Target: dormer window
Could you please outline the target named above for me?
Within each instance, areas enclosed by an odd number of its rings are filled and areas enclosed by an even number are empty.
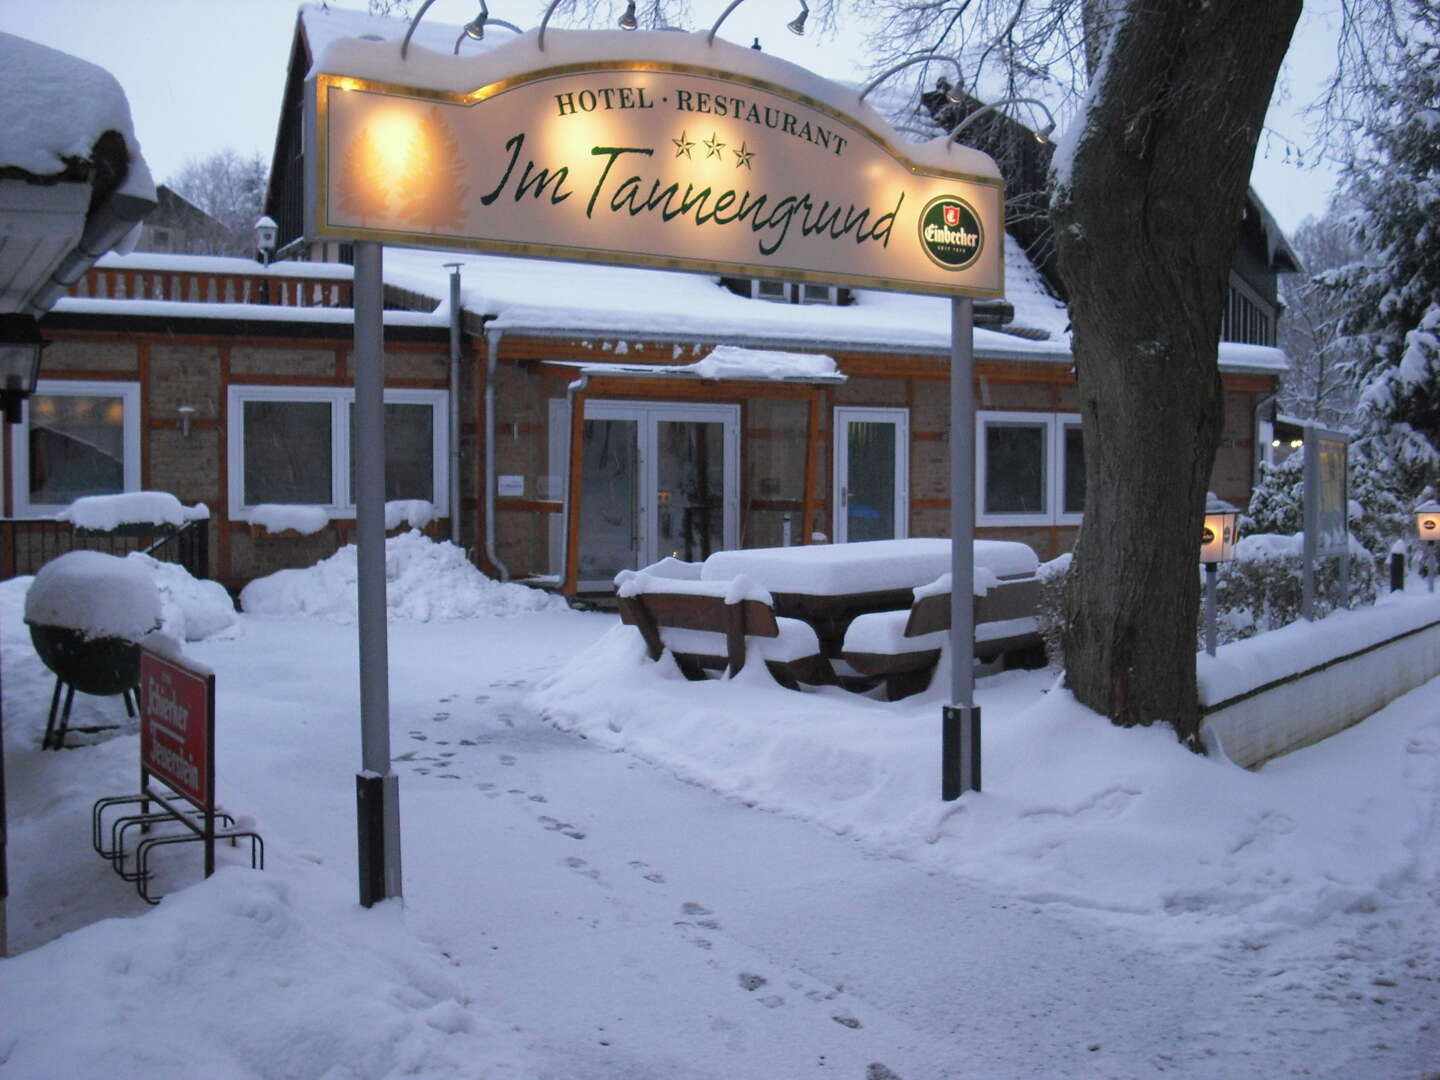
[[[853,302],[853,296],[850,289],[822,283],[796,282],[774,279],[748,278],[722,278],[721,283],[731,291],[743,297],[777,303],[793,304],[845,306]]]
[[[750,294],[753,299],[761,299],[781,303],[792,303],[792,286],[790,282],[764,279],[750,279],[751,290]]]
[[[799,302],[803,304],[822,304],[837,305],[839,300],[837,287],[831,285],[807,283],[800,283],[798,287],[799,293]]]

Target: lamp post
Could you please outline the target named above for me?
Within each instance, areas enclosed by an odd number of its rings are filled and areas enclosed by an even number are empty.
[[[1437,567],[1435,561],[1436,544],[1440,542],[1440,501],[1432,499],[1418,506],[1415,511],[1417,534],[1418,538],[1430,546],[1430,558],[1429,591],[1434,592]]]
[[[15,313],[0,314],[0,411],[6,424],[17,423],[21,421],[23,402],[36,390],[42,353],[47,343],[40,334],[37,321],[34,316]],[[8,894],[8,874],[4,744],[3,725],[3,704],[0,704],[0,957],[8,956],[6,913]]]
[[[1206,573],[1206,652],[1213,657],[1216,652],[1216,599],[1219,563],[1231,561],[1237,532],[1238,509],[1211,494],[1207,501],[1201,540],[1200,561],[1204,564]]]

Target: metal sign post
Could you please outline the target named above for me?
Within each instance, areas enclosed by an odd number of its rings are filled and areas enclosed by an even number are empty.
[[[390,750],[387,615],[385,567],[384,482],[385,467],[382,246],[376,241],[361,241],[354,248],[354,358],[356,454],[356,518],[360,698],[362,737],[362,772],[356,775],[360,903],[368,908],[380,900],[401,896],[398,779],[391,770]]]
[[[974,484],[973,299],[957,296],[951,300],[951,353],[950,357],[951,527],[952,565],[950,650],[952,659],[951,703],[944,707],[942,717],[942,799],[950,802],[969,790],[981,790],[981,731],[980,708],[974,704],[974,549]]]
[[[1349,435],[1307,424],[1304,430],[1304,460],[1302,617],[1312,621],[1315,616],[1316,566],[1320,558],[1330,556],[1339,557],[1339,607],[1349,607],[1348,450]]]

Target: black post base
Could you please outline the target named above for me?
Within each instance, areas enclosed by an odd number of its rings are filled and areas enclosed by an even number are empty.
[[[977,706],[947,706],[942,710],[942,801],[954,801],[965,791],[981,791],[981,709]]]
[[[385,874],[386,863],[385,794],[385,776],[370,773],[356,774],[358,843],[359,897],[361,905],[367,908],[387,898]]]

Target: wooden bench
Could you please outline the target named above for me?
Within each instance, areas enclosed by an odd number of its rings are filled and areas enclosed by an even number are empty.
[[[663,577],[643,572],[624,571],[616,578],[618,609],[623,623],[636,627],[644,640],[650,659],[658,661],[668,648],[685,677],[694,680],[706,678],[712,672],[732,677],[744,667],[750,654],[760,655],[773,678],[788,689],[799,689],[799,684],[828,685],[836,681],[831,665],[822,653],[814,630],[799,620],[777,617],[767,593],[742,579],[726,582],[707,582],[679,577]]]
[[[841,653],[844,662],[861,675],[883,680],[889,701],[928,689],[943,648],[947,645],[951,621],[950,575],[945,575],[932,584],[914,590],[915,598],[909,609],[860,615],[848,627]],[[974,597],[975,656],[983,661],[1038,648],[1042,644],[1036,617],[1040,598],[1040,580],[1032,577],[996,581],[990,585],[984,595]]]

